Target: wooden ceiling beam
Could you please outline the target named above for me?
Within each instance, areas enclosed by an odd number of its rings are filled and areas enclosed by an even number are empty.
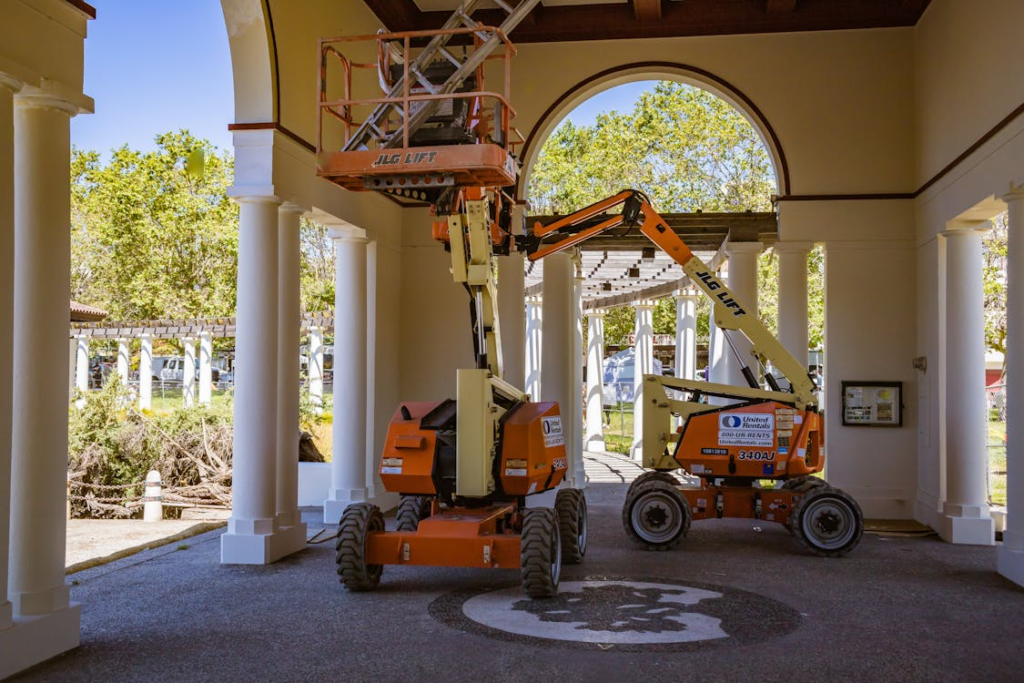
[[[510,37],[517,43],[546,43],[589,40],[624,39],[682,36],[744,34],[855,29],[915,26],[930,0],[800,0],[797,7],[793,0],[765,0],[783,9],[789,4],[794,4],[794,11],[765,12],[766,5],[759,2],[723,2],[719,0],[693,0],[657,3],[661,17],[656,21],[638,21],[636,11],[642,1],[647,7],[647,0],[635,0],[629,3],[557,6],[544,7],[543,21],[521,23]],[[414,0],[364,0],[383,21],[387,16],[391,22],[407,21],[410,7],[415,8]],[[412,14],[415,25],[401,28],[431,29],[440,27],[451,13],[441,11],[417,12]],[[474,12],[474,18],[486,24],[500,25],[505,15],[501,9]],[[400,30],[389,23],[388,29]]]
[[[416,30],[422,20],[423,13],[413,0],[364,0],[365,4],[378,18],[389,31],[396,32]]]
[[[645,22],[659,21],[662,17],[662,0],[633,0],[634,16],[638,21]]]
[[[766,12],[769,14],[788,14],[794,11],[798,0],[766,0]]]

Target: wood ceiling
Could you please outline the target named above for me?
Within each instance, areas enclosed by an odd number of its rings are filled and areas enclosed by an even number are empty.
[[[931,0],[628,0],[595,2],[559,0],[544,0],[514,32],[513,39],[516,43],[554,42],[591,40],[834,30],[914,26]],[[416,0],[363,0],[389,30],[398,31],[433,29],[439,27],[459,4],[458,0],[421,0],[422,6],[446,8],[423,11]],[[499,9],[480,9],[473,16],[483,23],[498,25],[505,14]]]

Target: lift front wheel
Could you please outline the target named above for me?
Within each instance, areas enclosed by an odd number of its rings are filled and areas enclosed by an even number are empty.
[[[336,545],[336,554],[337,572],[343,585],[350,591],[369,591],[378,586],[384,565],[366,563],[367,538],[374,532],[383,532],[385,528],[383,515],[377,506],[366,503],[357,503],[347,507],[341,516]]]
[[[431,501],[429,497],[403,494],[396,512],[396,531],[416,532],[420,520],[430,516],[431,508]]]
[[[627,498],[633,494],[638,488],[652,481],[662,481],[671,485],[677,485],[679,482],[673,475],[666,471],[648,470],[638,476],[630,485],[627,491]]]
[[[561,544],[558,515],[553,508],[531,508],[524,510],[521,543],[521,575],[524,588],[530,598],[551,598],[557,594],[561,562]]]
[[[863,516],[860,508],[854,499],[839,489],[825,486],[813,488],[798,501],[793,509],[792,522],[795,534],[810,551],[823,557],[838,557],[849,553],[860,541],[863,531]]]
[[[631,495],[627,495],[622,514],[624,526],[629,537],[647,549],[660,551],[670,549],[679,543],[688,531],[691,521],[690,509],[686,498],[676,487],[664,481],[656,479],[635,488]]]
[[[566,564],[576,564],[581,562],[586,552],[587,546],[587,505],[583,491],[576,489],[560,489],[556,495],[555,508],[558,514],[561,541],[562,545],[562,562]]]

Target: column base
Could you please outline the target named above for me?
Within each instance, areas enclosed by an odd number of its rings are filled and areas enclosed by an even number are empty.
[[[12,627],[0,631],[0,679],[4,679],[26,669],[79,646],[81,614],[80,606],[73,602],[69,607],[46,615],[14,618]]]
[[[1024,587],[1024,550],[1008,547],[1004,544],[997,549],[997,570],[999,574],[1019,585]]]
[[[994,521],[986,514],[982,517],[968,517],[951,514],[948,509],[942,517],[939,532],[940,537],[945,541],[956,544],[979,545],[994,545]]]
[[[630,455],[631,459],[641,464],[643,460],[643,446],[642,441],[638,441],[631,444]]]
[[[586,488],[586,478],[585,467],[582,461],[577,464],[572,481],[572,487],[582,490]]]
[[[343,494],[349,490],[332,489],[330,498],[324,501],[324,524],[338,524],[340,518],[346,507],[354,503],[363,502],[377,505],[384,513],[398,506],[400,498],[398,493],[383,492],[378,495],[368,495],[368,489],[356,489],[351,492],[358,492],[359,498],[348,499],[343,495],[336,495],[340,492]]]
[[[301,514],[297,509],[289,512],[278,513],[275,518],[276,524],[279,528],[285,528],[295,526],[301,523]]]
[[[307,532],[305,523],[300,523],[293,526],[284,528],[277,527],[267,533],[246,533],[235,527],[229,526],[229,531],[221,536],[221,564],[266,565],[302,550],[306,547]]]
[[[606,452],[606,443],[602,436],[594,436],[587,440],[584,445],[584,451]]]

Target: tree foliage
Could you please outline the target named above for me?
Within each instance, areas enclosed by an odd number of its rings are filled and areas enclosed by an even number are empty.
[[[312,312],[333,309],[335,297],[335,273],[336,255],[326,227],[303,217],[300,223],[301,293],[303,311]]]
[[[1008,224],[1008,215],[1004,212],[994,219],[992,229],[986,232],[983,241],[983,250],[984,266],[983,277],[985,316],[985,332],[986,348],[1005,354],[1006,338],[1006,271]]]
[[[113,319],[147,319],[165,317],[200,317],[230,315],[234,312],[238,240],[236,204],[225,195],[233,174],[233,160],[228,153],[217,155],[209,144],[184,130],[156,136],[157,149],[144,153],[124,146],[112,152],[108,163],[96,151],[72,151],[72,297],[107,309]],[[206,150],[205,173],[200,177],[185,170],[187,160],[197,147]]]
[[[529,180],[528,195],[533,214],[569,213],[630,187],[643,191],[660,212],[720,212],[769,211],[776,184],[771,160],[756,129],[727,102],[699,88],[670,82],[661,82],[639,96],[631,112],[600,113],[592,126],[578,126],[570,122],[562,123],[545,143]],[[773,251],[766,251],[759,259],[759,310],[762,321],[773,333],[777,332],[778,261]],[[819,247],[809,257],[810,344],[819,349],[823,340],[824,254]],[[605,343],[622,346],[635,327],[635,313],[631,307],[620,307],[605,312]],[[654,312],[654,331],[658,334],[675,334],[675,301],[669,297],[658,302]],[[698,301],[698,341],[706,344],[709,334],[709,305],[702,296]]]

